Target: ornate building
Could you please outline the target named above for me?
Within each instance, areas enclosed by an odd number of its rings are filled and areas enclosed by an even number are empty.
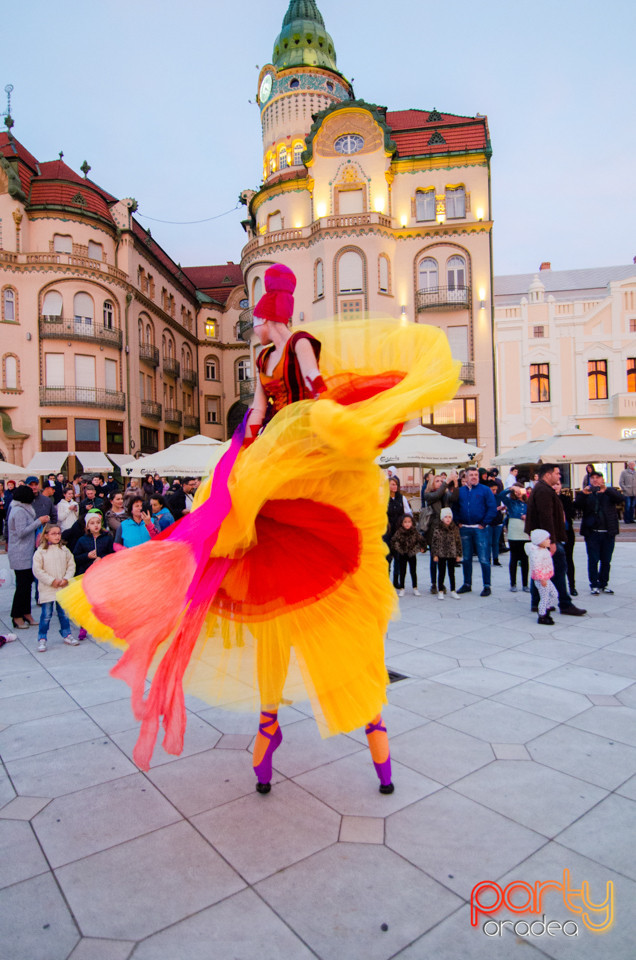
[[[271,262],[282,261],[297,273],[296,323],[335,315],[345,320],[362,312],[375,312],[439,326],[447,333],[455,356],[462,361],[463,386],[454,400],[433,411],[424,411],[425,422],[449,435],[478,442],[492,456],[495,444],[491,276],[490,143],[486,117],[461,117],[433,109],[392,111],[356,98],[351,85],[337,68],[335,47],[314,0],[291,0],[273,50],[272,62],[260,70],[257,95],[263,134],[263,182],[258,192],[244,192],[249,215],[244,224],[249,238],[240,259],[251,305],[261,296],[263,274]]]

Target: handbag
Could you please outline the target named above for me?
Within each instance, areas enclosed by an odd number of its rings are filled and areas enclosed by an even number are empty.
[[[421,510],[418,521],[417,528],[421,533],[425,533],[429,530],[430,521],[434,511],[430,505],[424,505]]]

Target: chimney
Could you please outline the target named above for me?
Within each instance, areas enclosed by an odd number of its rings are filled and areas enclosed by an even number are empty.
[[[547,270],[551,270],[551,262],[545,261],[540,264],[540,271]]]

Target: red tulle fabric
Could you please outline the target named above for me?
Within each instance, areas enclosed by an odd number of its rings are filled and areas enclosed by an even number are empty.
[[[268,500],[259,513],[255,523],[257,542],[241,559],[233,561],[209,607],[225,617],[236,617],[247,622],[251,619],[263,620],[274,616],[284,608],[289,610],[326,595],[337,588],[346,577],[357,569],[360,559],[360,534],[346,514],[338,508],[311,500]]]

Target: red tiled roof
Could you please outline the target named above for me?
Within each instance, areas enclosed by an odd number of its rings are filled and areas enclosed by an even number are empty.
[[[57,160],[44,162],[40,164],[40,174],[44,179],[59,180],[64,180],[90,187],[98,193],[109,203],[113,203],[117,202],[117,198],[105,191],[91,180],[79,175],[74,171],[62,160]]]
[[[147,251],[153,255],[179,283],[187,289],[193,297],[196,293],[196,287],[179,265],[174,262],[169,256],[138,222],[132,217],[133,231],[134,236],[143,244]]]
[[[186,274],[196,287],[216,301],[225,304],[232,290],[243,284],[244,280],[240,265],[230,262],[223,265],[198,266],[183,268]]]
[[[86,212],[95,214],[113,223],[109,208],[101,193],[95,191],[90,183],[82,178],[77,178],[76,182],[68,182],[34,177],[31,182],[31,188],[28,197],[29,206],[41,205],[75,207],[79,213]]]
[[[38,169],[38,165],[37,161],[23,146],[19,141],[9,137],[7,131],[0,131],[0,152],[6,159],[18,159],[17,171],[24,192],[27,196],[32,176],[37,175]]]
[[[392,131],[391,137],[397,146],[399,157],[433,155],[465,150],[484,150],[488,145],[487,117],[467,117],[437,112],[441,119],[428,119],[434,111],[422,110],[405,110],[386,113],[386,122]],[[444,142],[429,142],[433,136],[435,141],[442,137]]]

